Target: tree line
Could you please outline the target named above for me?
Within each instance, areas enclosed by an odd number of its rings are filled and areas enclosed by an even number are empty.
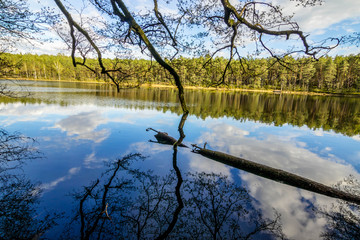
[[[276,126],[280,126],[287,124],[300,127],[305,126],[313,130],[320,129],[327,131],[332,131],[349,136],[360,135],[360,106],[358,97],[340,97],[316,96],[289,94],[238,93],[231,91],[213,91],[187,90],[185,93],[185,99],[188,104],[191,114],[201,119],[230,117],[239,121],[258,121],[267,124],[272,124]],[[183,114],[181,108],[178,104],[177,93],[176,89],[152,88],[130,89],[117,92],[115,88],[108,85],[89,84],[87,89],[92,89],[97,96],[102,98],[99,104],[109,105],[114,106],[114,101],[107,101],[107,99],[124,99],[128,100],[119,105],[115,104],[115,107],[123,107],[131,109],[151,109],[163,112],[171,112],[179,115]],[[52,101],[37,97],[36,93],[33,93],[32,98],[0,98],[2,104],[8,104],[18,102],[38,104],[43,103],[51,104],[58,100],[64,106],[75,104],[64,95],[59,99]],[[68,85],[74,88],[83,88],[77,83],[69,83]]]
[[[171,60],[167,60],[179,74],[182,83],[186,86],[197,86],[201,87],[220,86],[219,79],[223,80],[221,85],[228,88],[262,89],[289,91],[324,92],[333,93],[360,93],[360,58],[356,55],[349,56],[323,57],[316,61],[306,58],[300,58],[286,57],[280,61],[273,58],[250,58],[232,62],[223,79],[224,70],[229,60],[221,57],[209,61],[209,56],[194,58],[181,57]],[[85,67],[73,67],[71,57],[60,55],[3,54],[0,70],[0,78],[12,78],[69,81],[67,80],[110,82],[108,75],[102,74],[96,59],[87,59],[87,64],[95,71],[91,71]],[[123,85],[121,86],[148,84],[171,84],[172,80],[170,75],[164,68],[154,61],[142,59],[103,59],[104,65],[110,68],[120,70],[109,73]]]

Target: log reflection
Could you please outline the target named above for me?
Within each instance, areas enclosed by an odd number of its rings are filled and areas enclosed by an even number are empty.
[[[157,133],[153,136],[155,137],[157,141],[149,140],[149,142],[164,144],[169,145],[174,145],[174,144],[179,141],[167,134],[169,133],[159,131],[152,128],[147,128],[146,131],[150,131],[151,130]],[[181,143],[177,146],[184,147],[188,148],[189,147]]]
[[[168,237],[171,233],[175,227],[179,218],[180,213],[184,207],[183,198],[182,200],[181,191],[181,187],[183,183],[183,180],[180,169],[177,165],[177,150],[178,146],[184,147],[188,147],[186,145],[182,144],[182,142],[185,137],[185,135],[183,129],[184,126],[188,115],[188,113],[184,113],[182,116],[178,126],[179,135],[180,135],[179,139],[175,142],[173,144],[173,159],[172,164],[174,172],[175,171],[177,182],[175,188],[175,192],[177,204],[177,206],[173,213],[172,219],[167,228],[164,232],[157,237],[157,239],[164,239]]]

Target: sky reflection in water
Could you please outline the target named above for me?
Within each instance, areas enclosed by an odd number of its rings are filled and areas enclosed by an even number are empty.
[[[28,86],[32,92],[40,92],[47,93],[33,96],[40,98],[41,102],[22,101],[4,102],[0,103],[0,124],[10,132],[16,131],[37,140],[39,149],[46,157],[28,162],[23,168],[24,173],[32,182],[39,182],[43,192],[41,206],[50,211],[64,211],[66,215],[71,213],[74,203],[70,193],[81,189],[100,177],[106,168],[103,162],[111,162],[129,153],[141,153],[147,159],[133,163],[132,167],[144,170],[152,170],[154,175],[164,176],[170,173],[172,166],[172,150],[170,146],[147,142],[154,134],[144,130],[149,127],[166,132],[171,136],[178,138],[177,127],[181,117],[176,113],[160,109],[162,104],[169,106],[176,104],[171,102],[159,104],[142,100],[129,100],[96,95],[97,90],[88,89],[88,93],[84,95],[72,95],[73,91],[68,89],[60,94],[58,90],[44,88],[40,91],[34,86]],[[206,142],[208,148],[238,156],[303,176],[327,185],[333,185],[351,174],[360,180],[360,139],[359,135],[348,137],[333,131],[313,130],[306,126],[296,127],[286,124],[280,127],[258,121],[240,121],[230,117],[222,117],[216,118],[208,117],[204,120],[191,114],[185,124],[184,131],[186,136],[184,143],[188,145],[195,143],[201,146]],[[201,172],[223,174],[236,185],[246,187],[253,199],[252,203],[267,218],[273,218],[275,209],[280,215],[283,231],[288,238],[303,239],[317,239],[324,230],[326,222],[324,218],[314,216],[311,210],[313,204],[330,206],[335,200],[291,187],[241,171],[192,153],[190,149],[180,148],[178,155],[178,165],[184,177],[187,172]],[[48,235],[53,236],[62,231],[61,226]]]

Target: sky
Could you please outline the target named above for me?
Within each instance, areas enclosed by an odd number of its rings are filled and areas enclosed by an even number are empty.
[[[358,11],[360,8],[360,0],[323,0],[322,4],[317,6],[304,8],[300,6],[296,7],[296,2],[288,0],[274,0],[273,2],[280,5],[287,14],[294,14],[294,19],[298,24],[303,32],[309,35],[308,39],[310,43],[315,43],[331,37],[339,37],[351,34],[355,32],[360,32],[360,15]],[[68,50],[65,44],[53,31],[44,32],[43,37],[52,37],[52,42],[34,42],[31,47],[26,43],[18,42],[18,52],[24,53],[45,54],[51,54],[55,55],[59,53],[67,55],[70,55],[70,50]],[[124,0],[130,10],[135,11],[144,11],[149,5],[152,6],[152,1],[144,0]],[[358,54],[360,47],[341,45],[328,54],[333,56],[340,55]],[[52,0],[39,1],[35,0],[29,0],[32,9],[37,10],[44,6],[48,6],[56,8],[56,6]],[[254,43],[250,41],[243,49],[242,55],[254,50]],[[95,9],[91,9],[84,13],[91,18],[98,19],[99,17]],[[79,6],[82,1],[68,0],[69,3]],[[284,43],[274,44],[274,47],[281,49]],[[165,12],[170,12],[174,10],[168,8],[162,10]],[[234,3],[239,0],[230,0]]]
[[[303,7],[296,7],[294,2],[283,0],[276,1],[282,6],[286,12],[294,12],[294,19],[299,25],[301,30],[310,34],[310,39],[317,41],[331,37],[340,37],[346,35],[352,34],[355,32],[360,32],[360,15],[359,11],[360,7],[360,1],[356,0],[326,0],[320,5],[313,7],[301,8]],[[341,46],[330,53],[333,55],[342,54],[346,55],[350,54],[359,53],[359,48],[352,46]]]

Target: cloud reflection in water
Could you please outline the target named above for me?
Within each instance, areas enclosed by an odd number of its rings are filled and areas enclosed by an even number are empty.
[[[61,131],[66,132],[68,136],[76,136],[75,139],[90,140],[96,143],[100,143],[110,136],[110,130],[106,129],[96,130],[99,125],[107,123],[106,119],[102,117],[101,113],[96,111],[90,112],[84,112],[74,115],[69,116],[61,120],[55,124],[55,128],[61,129]]]
[[[298,134],[293,136],[289,135],[283,138],[268,133],[264,136],[257,137],[251,136],[249,132],[234,126],[227,124],[211,125],[211,130],[202,134],[196,142],[203,143],[207,142],[211,149],[224,152],[250,160],[287,171],[318,181],[327,185],[331,185],[343,179],[351,174],[359,178],[360,176],[355,169],[351,166],[338,159],[333,155],[328,154],[327,157],[321,157],[316,153],[309,150],[307,144],[297,140]],[[307,191],[301,190],[266,179],[259,177],[255,175],[240,171],[239,176],[246,185],[262,210],[265,216],[270,217],[274,208],[282,215],[283,229],[288,238],[303,239],[305,235],[307,239],[317,239],[324,229],[325,221],[323,218],[314,217],[311,212],[312,204],[318,204],[322,205],[329,204],[335,200],[314,194]],[[197,163],[197,157],[192,157],[191,164]],[[214,165],[214,172],[220,171]]]

